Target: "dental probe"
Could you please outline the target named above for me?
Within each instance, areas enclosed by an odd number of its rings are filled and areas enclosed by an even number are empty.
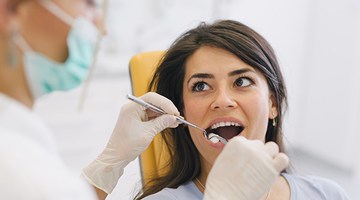
[[[164,110],[144,101],[141,99],[134,96],[130,94],[127,94],[127,98],[130,100],[143,106],[146,108],[158,113],[163,114],[167,114]],[[177,121],[186,124],[190,126],[198,129],[202,131],[204,135],[204,137],[213,142],[213,143],[217,143],[208,138],[206,130],[191,123],[185,120],[181,117],[177,116],[175,116]],[[209,133],[212,134],[212,138],[215,137],[221,142],[224,144],[228,143],[227,142],[225,139],[220,136],[213,133]]]

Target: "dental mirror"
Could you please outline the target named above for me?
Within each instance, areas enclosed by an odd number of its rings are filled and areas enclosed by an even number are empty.
[[[207,135],[207,139],[214,143],[216,143],[220,142],[224,144],[228,143],[227,142],[227,140],[220,136],[214,133],[210,133]]]

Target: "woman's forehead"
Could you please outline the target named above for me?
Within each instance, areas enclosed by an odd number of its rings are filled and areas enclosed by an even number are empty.
[[[186,71],[190,73],[195,72],[210,72],[208,73],[215,72],[229,72],[234,70],[243,69],[248,69],[252,71],[256,71],[254,67],[250,66],[241,59],[232,53],[224,49],[219,48],[215,47],[209,47],[205,46],[200,48],[187,58],[185,65],[186,67]]]

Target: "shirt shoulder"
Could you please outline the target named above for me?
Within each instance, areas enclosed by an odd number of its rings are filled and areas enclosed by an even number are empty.
[[[44,124],[39,120],[32,118],[32,114],[20,106],[16,105],[12,105],[11,101],[6,101],[0,96],[0,156],[1,160],[0,169],[0,199],[12,200],[25,199],[29,200],[46,199],[79,199],[96,199],[96,195],[91,186],[78,176],[80,175],[69,170],[61,159],[54,147],[55,142],[51,132],[43,126]]]
[[[10,133],[0,140],[0,157],[2,162],[0,165],[0,199],[14,200],[23,199],[31,200],[42,199],[72,199],[85,200],[96,199],[96,195],[90,185],[85,182],[79,175],[69,170],[64,164],[60,158],[55,155],[44,150],[45,148],[41,146],[29,139]]]
[[[144,200],[178,200],[182,199],[201,200],[203,197],[203,195],[198,189],[192,181],[182,185],[177,188],[173,189],[174,188],[165,188],[159,192],[152,195],[146,197]]]
[[[328,179],[315,176],[304,176],[289,174],[282,174],[289,184],[291,193],[291,200],[311,199],[318,200],[349,200],[349,198],[344,190],[335,182]]]

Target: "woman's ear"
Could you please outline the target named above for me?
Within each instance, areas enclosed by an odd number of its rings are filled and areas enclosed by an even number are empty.
[[[1,0],[0,5],[0,33],[2,36],[6,36],[8,37],[15,31],[13,30],[18,30],[19,24],[18,19],[19,17],[17,12],[18,8],[16,3],[15,2],[17,1],[5,0]]]
[[[273,94],[271,94],[269,100],[269,119],[273,119],[277,117],[278,115],[277,104],[276,99]]]

